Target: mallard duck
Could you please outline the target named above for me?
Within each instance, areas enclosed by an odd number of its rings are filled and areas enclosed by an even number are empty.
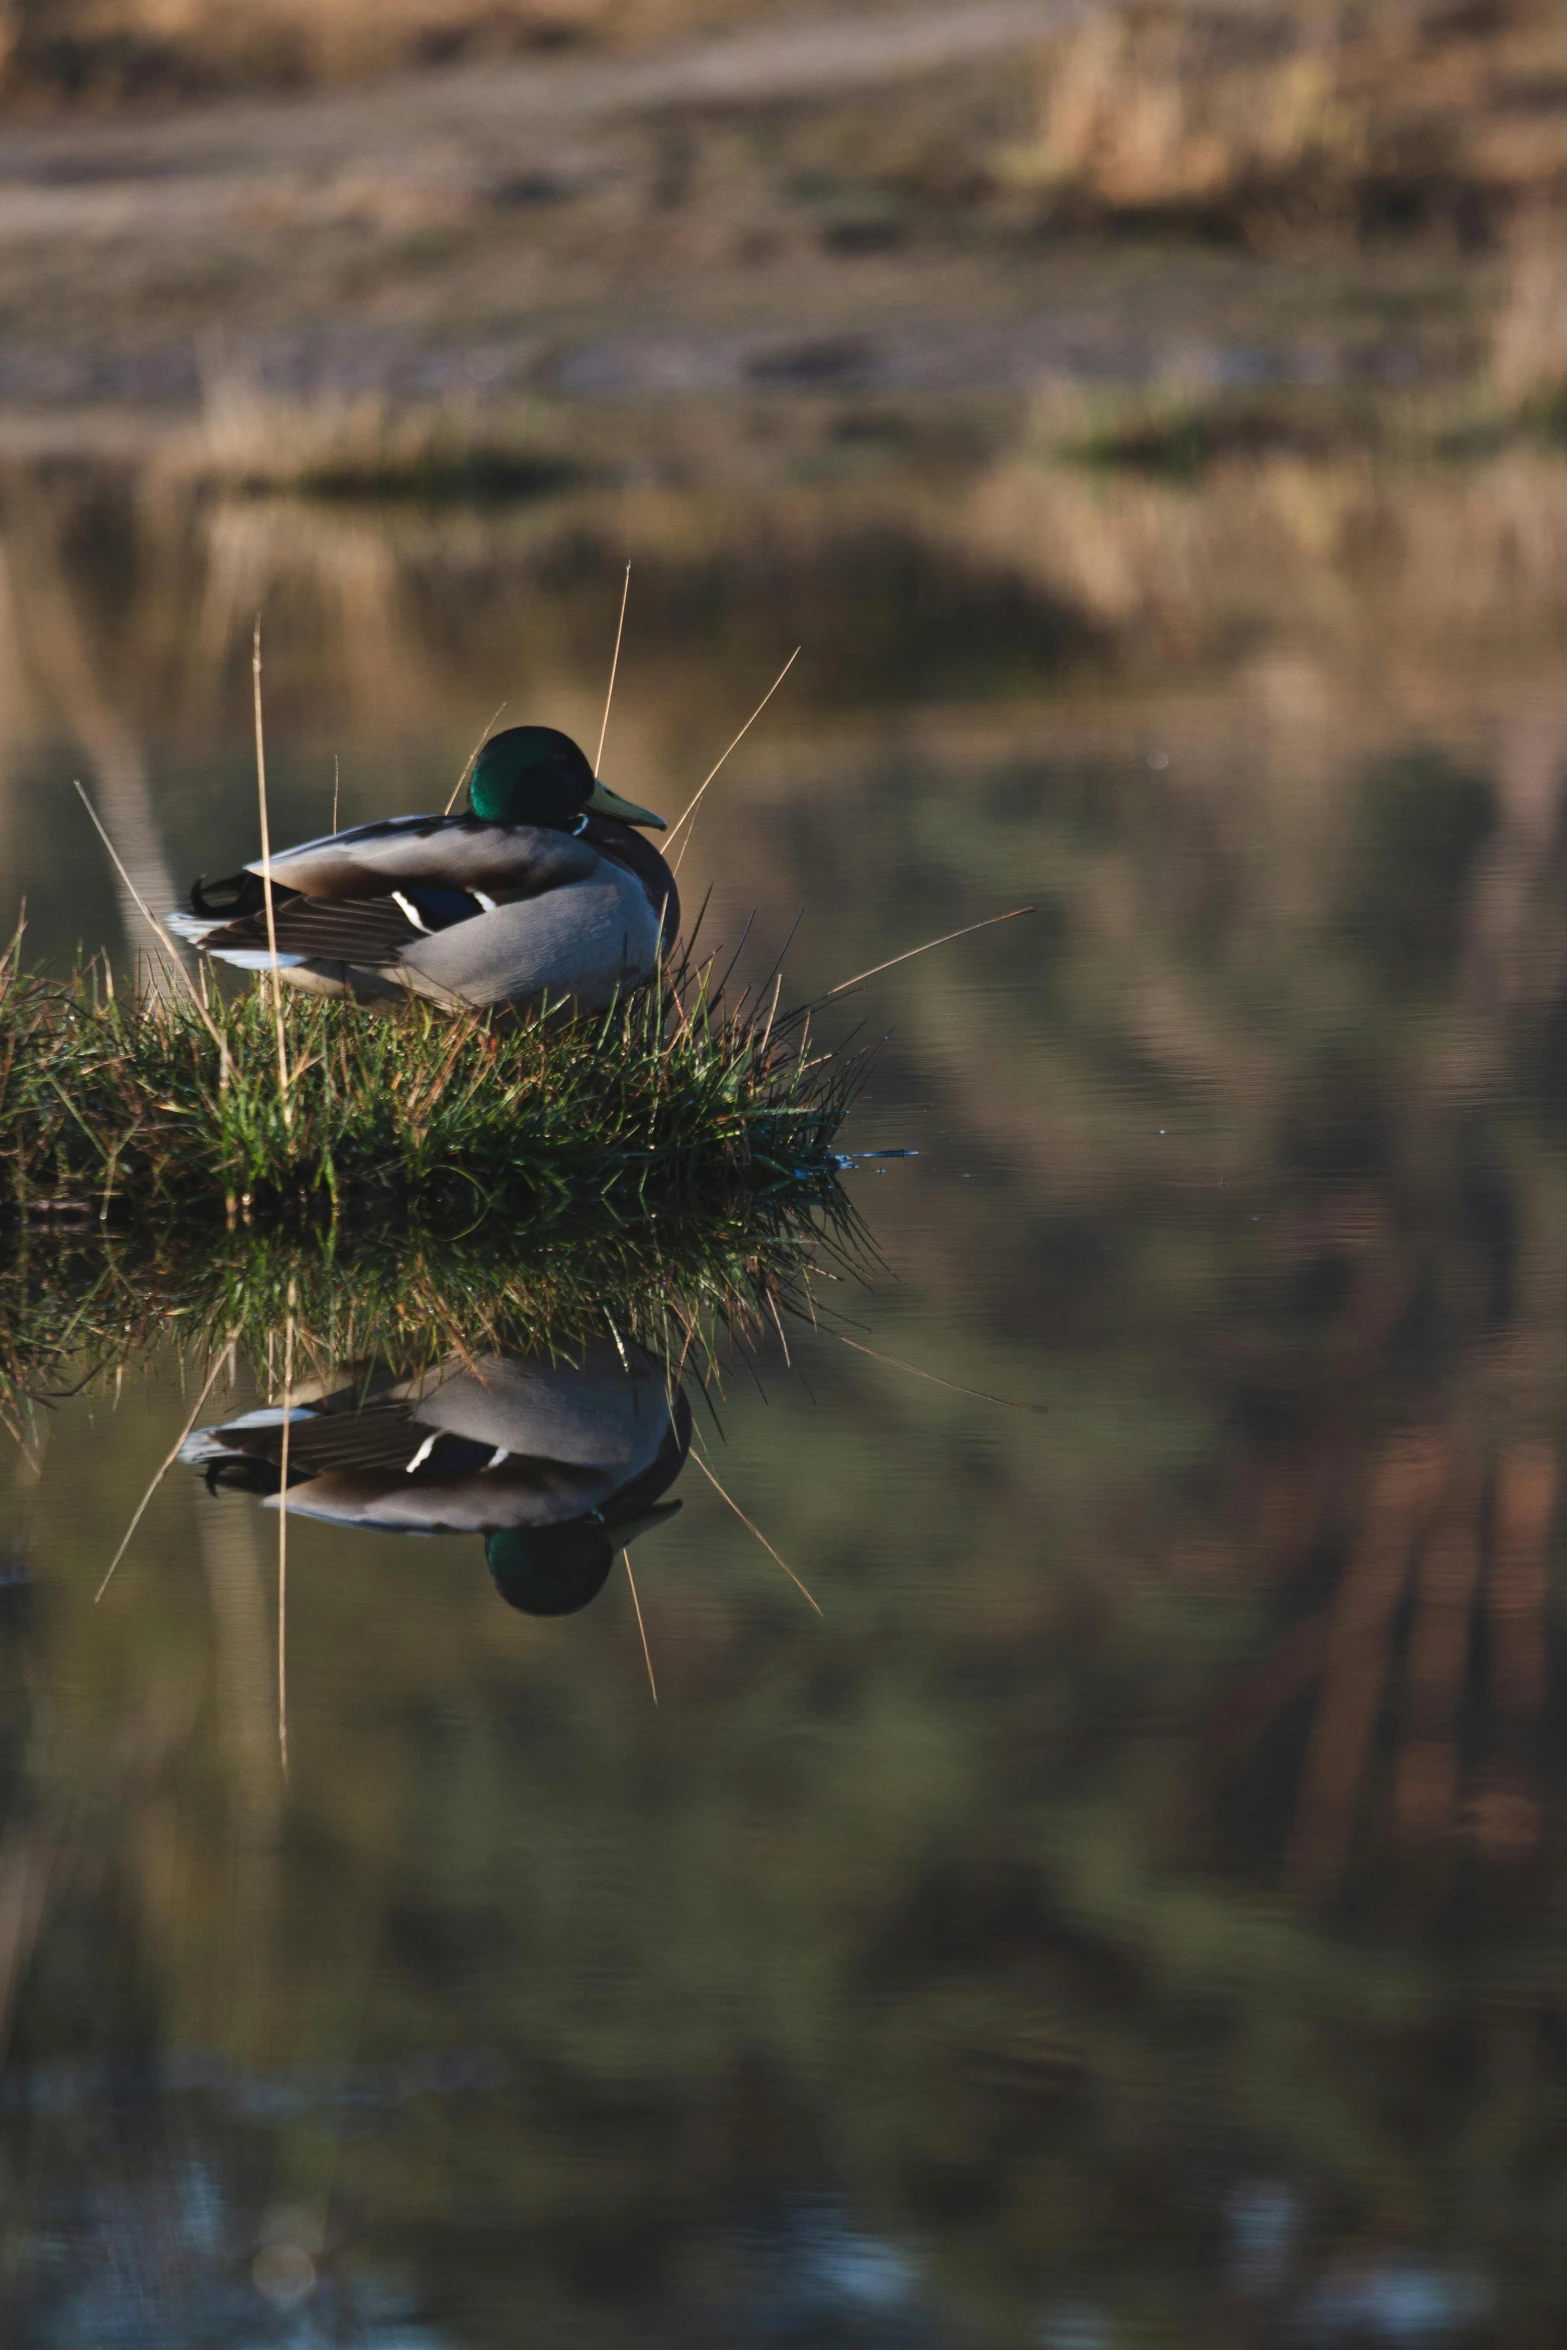
[[[407,1378],[389,1371],[343,1384],[300,1388],[286,1414],[289,1436],[289,1513],[386,1534],[481,1534],[491,1575],[506,1603],[533,1614],[565,1614],[586,1605],[606,1581],[617,1552],[678,1512],[681,1504],[660,1499],[684,1466],[691,1440],[691,1411],[684,1393],[669,1394],[662,1367],[640,1348],[620,1351],[609,1343],[587,1349],[577,1365],[510,1353],[488,1353]],[[209,1489],[253,1492],[280,1506],[284,1409],[272,1406],[196,1432],[183,1445],[180,1458],[203,1471]]]
[[[552,728],[523,725],[492,736],[474,761],[467,814],[397,816],[294,846],[270,858],[279,973],[293,984],[329,996],[384,1000],[411,992],[451,1008],[535,1007],[547,998],[593,1012],[650,977],[678,933],[679,907],[674,877],[664,859],[632,826],[664,828],[662,818],[605,788],[572,738]],[[170,930],[205,953],[247,970],[271,967],[260,860],[223,881],[194,884],[188,909],[169,917]]]

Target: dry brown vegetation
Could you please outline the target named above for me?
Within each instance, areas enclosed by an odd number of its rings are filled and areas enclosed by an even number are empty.
[[[237,88],[290,88],[481,56],[588,46],[623,47],[752,19],[760,13],[752,0],[19,0],[5,11],[4,88],[35,103],[181,97]]]
[[[243,363],[223,362],[206,369],[201,423],[185,445],[186,461],[197,476],[243,491],[287,489],[333,497],[412,490],[424,495],[457,492],[523,495],[562,485],[581,468],[551,443],[549,423],[526,401],[480,403],[471,396],[397,405],[380,391],[343,392],[329,387],[311,396],[279,392]]]
[[[1229,0],[1125,0],[1091,10],[1036,51],[1037,104],[1019,136],[975,142],[954,113],[945,168],[925,155],[919,176],[940,181],[947,200],[1011,188],[1056,217],[1093,221],[1176,220],[1252,240],[1438,226],[1484,236],[1526,199],[1567,188],[1567,20],[1551,0],[1388,0],[1278,0],[1246,7]],[[0,97],[30,108],[188,97],[247,88],[299,88],[467,59],[568,50],[621,50],[714,30],[767,29],[783,15],[823,13],[803,0],[465,0],[12,0],[0,25]],[[878,0],[848,0],[835,14],[857,14]]]
[[[1483,233],[1525,195],[1567,184],[1567,115],[1559,100],[1567,62],[1567,19],[1546,0],[1496,0],[1468,9],[1422,0],[1372,8],[1315,0],[1263,11],[1138,0],[1097,12],[1044,53],[1035,133],[1005,160],[1011,179],[1038,192],[1054,210],[1098,219],[1174,218],[1265,239],[1306,230],[1370,230],[1443,224],[1467,234]]]
[[[1022,455],[978,483],[963,522],[965,542],[1078,612],[1135,658],[1207,662],[1283,650],[1374,670],[1383,683],[1398,674],[1436,684],[1444,656],[1470,662],[1546,656],[1567,626],[1567,473],[1549,456],[1516,449],[1481,467],[1377,465],[1355,455],[1319,462],[1284,453],[1227,460],[1209,469],[1199,497],[1182,483],[1123,476],[1108,479]]]

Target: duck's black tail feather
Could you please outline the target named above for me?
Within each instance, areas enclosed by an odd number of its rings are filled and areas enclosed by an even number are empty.
[[[189,911],[198,917],[234,920],[264,911],[265,893],[262,877],[246,869],[232,876],[209,883],[201,876],[191,885]],[[274,907],[299,894],[273,879]]]

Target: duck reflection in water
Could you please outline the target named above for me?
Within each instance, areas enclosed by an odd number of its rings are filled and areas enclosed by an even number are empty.
[[[570,1361],[490,1352],[409,1377],[379,1369],[349,1383],[299,1387],[287,1414],[277,1405],[193,1433],[180,1458],[203,1471],[208,1488],[260,1494],[279,1507],[285,1415],[289,1423],[288,1512],[379,1533],[481,1535],[495,1586],[508,1604],[533,1615],[566,1615],[586,1605],[605,1584],[617,1553],[682,1507],[661,1498],[684,1466],[691,1440],[691,1409],[683,1392],[670,1393],[663,1368],[645,1351],[603,1342]]]

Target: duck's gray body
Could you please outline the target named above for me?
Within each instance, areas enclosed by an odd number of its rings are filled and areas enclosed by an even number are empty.
[[[469,816],[397,818],[303,844],[271,858],[278,970],[293,985],[327,996],[391,1000],[414,994],[448,1008],[535,1008],[549,999],[594,1012],[653,976],[679,913],[662,859],[622,827],[595,826],[608,843],[541,826],[501,824]],[[243,969],[271,968],[271,951],[253,942],[258,918],[252,911],[242,923],[225,914],[174,914],[169,925],[181,938]],[[442,898],[468,901],[438,928],[435,902]],[[625,860],[654,860],[647,880]],[[243,873],[262,876],[259,859]]]
[[[633,1350],[627,1363],[610,1344],[588,1350],[577,1366],[500,1353],[375,1388],[301,1395],[288,1413],[291,1459],[288,1512],[374,1532],[480,1534],[566,1525],[595,1513],[614,1514],[615,1498],[648,1479],[665,1453],[685,1454],[663,1373],[650,1357]],[[182,1447],[180,1459],[199,1468],[250,1466],[278,1472],[284,1412],[275,1407],[196,1432]],[[280,1507],[281,1495],[273,1491],[265,1506]]]
[[[401,950],[395,963],[369,965],[319,958],[279,959],[282,973],[291,983],[321,995],[370,1001],[417,995],[448,1009],[488,1009],[504,1005],[524,1011],[569,1000],[582,1012],[597,1011],[655,974],[660,944],[659,921],[639,881],[604,858],[594,875],[565,884],[541,898],[500,906]]]

